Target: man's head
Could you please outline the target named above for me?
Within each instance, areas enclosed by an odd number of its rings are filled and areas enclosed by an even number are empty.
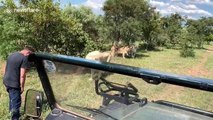
[[[30,56],[28,55],[32,53],[35,52],[34,48],[30,46],[25,46],[25,48],[20,52],[25,56]]]

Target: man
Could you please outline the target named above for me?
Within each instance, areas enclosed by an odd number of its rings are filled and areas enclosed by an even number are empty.
[[[29,54],[30,54],[35,51],[30,47],[25,47],[24,49],[19,52],[12,53],[7,59],[7,61],[4,74],[3,82],[6,88],[9,95],[9,110],[11,113],[11,119],[14,120],[19,120],[20,114],[21,98],[21,94],[22,94],[24,90],[24,86],[26,77],[26,73],[29,66],[28,59]]]

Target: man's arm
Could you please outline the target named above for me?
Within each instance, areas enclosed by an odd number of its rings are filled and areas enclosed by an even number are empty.
[[[24,89],[25,82],[26,76],[26,72],[27,72],[25,68],[21,68],[20,73],[20,81],[21,93],[23,93]]]

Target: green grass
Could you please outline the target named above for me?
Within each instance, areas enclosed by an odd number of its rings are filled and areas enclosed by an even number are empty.
[[[184,58],[180,57],[180,55],[179,50],[167,49],[163,49],[163,51],[154,51],[148,52],[142,51],[138,52],[136,58],[134,59],[129,59],[117,58],[117,57],[113,59],[113,62],[121,64],[124,64],[136,66],[144,68],[157,70],[162,71],[175,73],[182,74],[186,74],[182,69],[186,70],[191,68],[191,67],[199,62],[199,58],[201,57],[204,50],[196,50],[196,57],[194,58]]]
[[[32,71],[28,73],[27,76],[25,84],[25,89],[24,94],[23,92],[21,96],[22,98],[22,103],[21,110],[22,118],[20,119],[22,119],[26,116],[22,115],[24,114],[24,100],[26,92],[29,89],[33,89],[43,91],[40,81],[38,77],[37,73],[36,73],[33,71]],[[10,117],[8,108],[9,104],[9,97],[7,91],[6,93],[6,88],[4,86],[2,82],[0,84],[0,101],[1,99],[0,106],[0,114],[1,118],[0,119],[5,120],[9,119]],[[44,110],[43,111],[43,116],[47,116],[48,110],[49,112],[49,108],[45,106]],[[2,74],[0,74],[0,78],[2,78]],[[1,61],[0,63],[2,63]]]
[[[205,64],[205,68],[209,71],[210,74],[206,77],[210,78],[213,78],[213,73],[212,75],[213,71],[213,56],[211,56],[213,55],[209,56],[209,58]]]
[[[212,93],[200,91],[192,89],[187,89],[179,87],[170,87],[170,85],[165,84],[155,85],[151,85],[138,78],[129,77],[117,74],[112,75],[107,77],[108,80],[124,84],[128,81],[137,87],[140,92],[139,93],[141,97],[146,97],[150,100],[164,99],[170,101],[192,106],[211,111],[213,111],[213,105],[210,101],[213,99],[213,95]],[[90,81],[89,80],[90,75],[88,74],[79,75],[67,74],[63,76],[56,74],[50,75],[52,84],[54,88],[53,91],[56,96],[57,100],[61,106],[64,106],[68,109],[84,113],[82,114],[88,115],[80,110],[73,107],[75,105],[85,107],[98,108],[101,103],[102,98],[95,93],[94,86],[94,82]],[[164,49],[161,51],[138,51],[135,59],[128,58],[124,59],[121,57],[114,57],[111,62],[115,63],[122,64],[150,69],[158,70],[164,72],[174,73],[184,75],[188,75],[188,71],[193,67],[200,63],[200,60],[205,52],[205,50],[196,50],[196,58],[184,58],[180,57],[179,50]],[[0,113],[1,119],[8,119],[8,96],[6,91],[1,81],[0,86],[0,107]],[[36,72],[32,72],[28,73],[24,95],[27,89],[43,90]],[[204,67],[211,73],[213,72],[213,55],[210,55]],[[42,117],[45,117],[49,111],[48,107],[45,107]],[[213,79],[213,74],[208,74],[207,78]],[[0,61],[0,67],[3,62],[4,61]],[[23,112],[23,103],[22,105],[22,114]],[[0,74],[1,79],[3,74]],[[196,75],[200,78],[202,76]],[[70,107],[69,105],[74,105]]]

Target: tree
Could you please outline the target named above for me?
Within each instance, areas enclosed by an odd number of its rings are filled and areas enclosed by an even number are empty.
[[[180,40],[179,42],[179,36],[181,36],[181,31],[183,22],[183,18],[177,13],[173,14],[169,15],[171,16],[162,17],[161,25],[162,25],[161,27],[163,30],[167,35],[169,37],[167,43],[166,42],[167,46],[169,44],[171,44],[173,48],[174,47],[178,44],[179,44]]]
[[[149,10],[144,13],[140,18],[139,16],[139,20],[141,24],[140,28],[142,29],[142,39],[144,39],[144,41],[147,45],[146,46],[146,50],[148,49],[153,50],[151,49],[155,49],[155,47],[160,45],[161,44],[161,40],[159,36],[160,32],[161,32],[160,29],[160,14],[155,12],[155,8],[149,8]]]
[[[98,35],[97,20],[98,18],[92,11],[89,7],[82,6],[79,8],[74,7],[70,5],[68,6],[63,10],[64,14],[68,16],[68,18],[72,19],[76,19],[80,24],[81,22],[84,31],[89,34],[89,35],[92,40],[96,40],[98,39]]]
[[[0,11],[0,47],[0,54],[2,58],[6,59],[8,55],[12,52],[17,51],[15,50],[19,50],[22,48],[23,42],[22,42],[25,38],[27,34],[26,30],[22,24],[20,24],[21,18],[16,14],[13,11],[16,7],[13,1],[9,0],[5,2],[7,3],[3,3],[3,6],[1,10]],[[9,11],[6,11],[7,10]]]
[[[122,0],[124,1],[116,0],[109,0],[105,2],[103,9],[105,12],[105,20],[108,27],[109,32],[109,36],[112,40],[117,42],[121,41],[129,45],[130,41],[133,42],[139,39],[141,39],[142,35],[144,34],[146,40],[148,41],[152,40],[150,38],[151,34],[150,34],[153,29],[146,25],[149,20],[151,25],[154,21],[150,20],[152,17],[152,12],[149,5],[148,5],[147,1],[141,0]]]
[[[206,37],[207,44],[210,44],[211,41],[212,43],[213,39],[213,34],[211,34]]]
[[[205,27],[204,32],[205,40],[209,45],[212,40],[213,42],[213,17],[208,17],[210,18],[201,18],[204,19],[205,26],[203,27]]]
[[[88,22],[81,21],[76,17],[71,18],[62,12],[62,11],[59,7],[59,3],[55,3],[51,0],[47,0],[43,1],[32,0],[28,1],[22,0],[19,6],[15,6],[14,2],[9,3],[9,2],[5,3],[5,6],[8,10],[9,6],[13,11],[13,8],[21,9],[24,8],[35,9],[39,10],[35,12],[16,12],[16,11],[9,13],[5,14],[4,18],[7,18],[0,27],[5,29],[2,30],[7,30],[7,28],[10,28],[9,32],[2,31],[1,35],[4,40],[0,46],[4,48],[8,41],[5,37],[6,35],[15,45],[10,48],[18,51],[17,44],[21,49],[25,44],[32,45],[37,51],[48,52],[70,55],[84,56],[89,51],[95,48],[91,40],[92,34],[86,32],[93,31],[86,27]],[[16,35],[13,40],[13,34]],[[83,27],[82,24],[86,24]],[[7,27],[11,25],[13,27]],[[14,20],[10,22],[9,20]],[[8,51],[9,52],[12,50]]]
[[[180,45],[181,47],[180,52],[180,56],[183,57],[194,57],[195,55],[193,40],[191,37],[191,32],[189,31],[185,28],[181,30],[181,37],[179,38],[180,40]]]
[[[211,38],[209,40],[209,35],[210,37],[213,32],[213,28],[212,30],[213,26],[213,22],[212,18],[207,18],[203,17],[203,18],[196,20],[190,20],[190,18],[187,22],[187,28],[189,32],[190,30],[191,34],[191,38],[193,39],[193,43],[199,48],[203,48],[203,45],[208,42]]]
[[[88,40],[87,45],[85,47],[85,52],[89,52],[92,51],[96,49],[102,49],[103,44],[99,44],[100,42],[104,42],[102,41],[104,40],[100,39],[99,30],[100,24],[102,24],[100,18],[94,14],[90,8],[83,6],[82,6],[78,8],[74,7],[70,5],[63,10],[63,14],[69,19],[73,19],[80,23],[81,27],[82,25],[82,30],[87,34],[89,39]]]

